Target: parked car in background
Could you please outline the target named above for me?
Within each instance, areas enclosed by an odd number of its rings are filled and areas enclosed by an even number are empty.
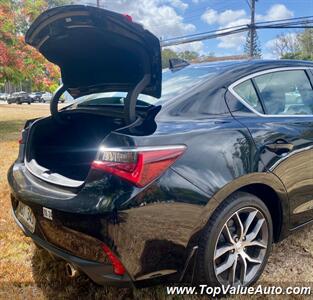
[[[8,96],[7,102],[8,104],[17,103],[15,104],[20,104],[24,103],[31,104],[31,99],[28,95],[28,93],[22,91],[20,92],[16,92],[11,94],[9,98]]]
[[[31,99],[31,102],[43,102],[42,95],[45,93],[41,92],[33,92],[29,94],[29,98]]]
[[[46,93],[42,94],[42,102],[46,103],[51,101],[53,96],[50,92],[44,92]],[[65,101],[65,97],[62,95],[58,101],[60,103],[64,103]]]
[[[6,101],[9,95],[8,93],[0,93],[0,100],[5,101]]]
[[[42,101],[42,102],[46,103],[51,101],[52,97],[52,94],[50,92],[46,92],[41,95]]]

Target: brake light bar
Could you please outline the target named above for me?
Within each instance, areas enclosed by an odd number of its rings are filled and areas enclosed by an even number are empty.
[[[178,145],[174,146],[150,147],[124,148],[106,148],[104,147],[100,148],[97,159],[92,164],[92,168],[100,170],[115,175],[132,183],[138,187],[143,187],[151,182],[158,177],[167,169],[184,153],[186,146],[182,145]]]

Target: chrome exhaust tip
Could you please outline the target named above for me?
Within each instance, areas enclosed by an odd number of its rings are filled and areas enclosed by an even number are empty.
[[[70,278],[74,278],[78,276],[79,275],[79,271],[71,264],[70,263],[66,263],[65,268],[66,275]]]

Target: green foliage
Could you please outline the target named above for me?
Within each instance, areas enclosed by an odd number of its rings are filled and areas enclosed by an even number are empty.
[[[190,61],[195,59],[199,57],[199,54],[197,52],[193,51],[185,50],[187,51],[180,52],[178,53],[178,57],[187,61]]]
[[[296,50],[285,53],[280,58],[287,59],[305,60],[309,60],[313,61],[313,29],[306,29],[302,32],[298,33],[296,37],[296,41],[298,46]]]
[[[162,68],[168,68],[169,66],[169,59],[174,58],[178,58],[178,54],[172,50],[170,49],[163,49],[162,52]]]
[[[257,58],[261,58],[262,54],[259,39],[256,30],[253,36],[253,41],[252,57]],[[247,34],[246,41],[244,47],[244,52],[246,55],[250,56],[250,48],[251,34],[250,29]]]
[[[313,29],[305,29],[302,33],[298,34],[298,39],[300,46],[301,51],[305,57],[312,57],[313,55]]]
[[[48,8],[52,8],[54,7],[66,5],[72,4],[75,2],[71,0],[46,0],[47,4],[48,4]]]
[[[284,54],[281,58],[283,59],[287,59],[302,60],[309,60],[313,61],[313,56],[312,52],[311,54],[305,54],[301,52],[297,52],[293,53],[288,53]]]
[[[181,52],[176,52],[170,49],[167,48],[162,50],[162,68],[168,68],[169,66],[169,59],[176,58],[178,58],[183,59],[187,61],[191,61],[199,57],[199,55],[197,52],[188,50]]]

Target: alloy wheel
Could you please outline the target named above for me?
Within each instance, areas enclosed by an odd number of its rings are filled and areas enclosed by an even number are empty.
[[[214,265],[215,275],[219,282],[224,285],[229,284],[234,286],[243,285],[241,286],[247,285],[251,282],[263,264],[265,258],[269,240],[269,231],[267,221],[261,211],[253,207],[245,207],[235,212],[227,221],[223,226],[219,234],[214,253]]]

